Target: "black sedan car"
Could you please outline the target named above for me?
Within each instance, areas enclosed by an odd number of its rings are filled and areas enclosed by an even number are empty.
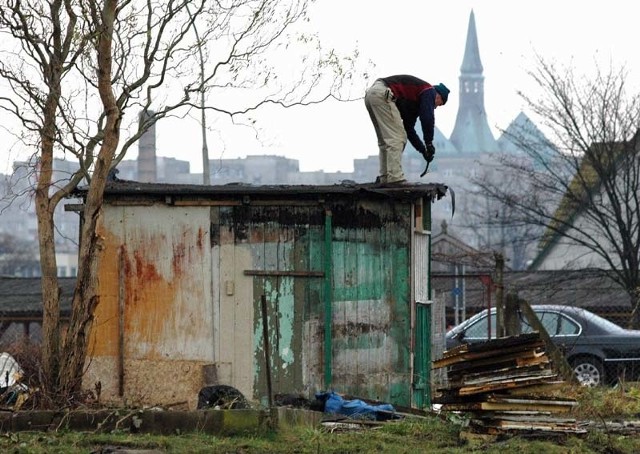
[[[618,379],[637,380],[640,375],[640,330],[627,330],[587,310],[571,306],[553,305],[534,305],[532,308],[555,344],[564,354],[574,371],[579,382],[587,386],[595,386],[614,382]],[[463,343],[473,343],[487,341],[489,322],[486,309],[451,329],[446,335],[446,348],[450,349]],[[520,324],[522,334],[534,331],[522,315]],[[494,307],[491,311],[491,337],[495,338],[496,315]]]

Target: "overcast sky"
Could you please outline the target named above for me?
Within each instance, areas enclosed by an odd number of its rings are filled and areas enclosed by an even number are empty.
[[[603,65],[626,66],[634,89],[638,89],[640,78],[640,53],[637,48],[637,18],[635,2],[626,0],[610,0],[606,2],[567,0],[514,1],[510,0],[457,0],[453,1],[405,0],[382,2],[367,0],[317,0],[311,11],[311,28],[317,29],[323,42],[346,52],[357,46],[363,58],[376,64],[375,73],[380,76],[404,73],[416,75],[432,83],[444,82],[452,91],[448,104],[436,110],[436,125],[447,138],[452,131],[458,107],[458,79],[464,52],[470,13],[474,11],[479,45],[485,80],[485,108],[495,137],[524,108],[516,92],[520,90],[535,98],[538,89],[525,73],[532,66],[536,52],[546,59],[573,66],[576,74],[593,75],[594,60]],[[252,131],[240,127],[229,131],[224,124],[214,124],[220,131],[209,135],[210,159],[243,157],[262,154],[279,155],[299,160],[301,170],[353,171],[353,159],[378,154],[375,135],[362,100],[349,103],[330,102],[320,106],[268,111],[256,117],[263,132],[259,143]],[[201,147],[199,127],[196,121],[183,120],[180,124],[159,124],[157,134],[158,155],[191,161],[192,172],[201,172]],[[4,172],[16,155],[0,158],[0,172]],[[135,148],[128,160],[137,157]]]

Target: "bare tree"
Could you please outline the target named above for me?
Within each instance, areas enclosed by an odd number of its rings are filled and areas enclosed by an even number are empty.
[[[358,56],[339,57],[333,50],[323,50],[317,36],[305,34],[303,29],[310,0],[149,0],[6,0],[0,8],[0,76],[11,88],[0,96],[0,109],[13,115],[22,126],[15,136],[28,149],[32,149],[37,185],[35,193],[44,303],[43,330],[43,367],[46,389],[56,405],[66,402],[80,389],[94,311],[100,300],[96,290],[96,257],[102,241],[95,229],[100,215],[104,188],[110,171],[152,124],[168,116],[187,116],[190,109],[200,109],[198,95],[207,92],[206,110],[240,123],[251,124],[247,114],[268,103],[287,107],[321,102],[329,98],[344,99],[350,82],[362,80],[353,74]],[[56,272],[54,209],[82,182],[88,185],[82,216],[77,283],[72,303],[72,314],[67,330],[60,329],[60,293]],[[52,180],[54,156],[71,157],[79,162],[79,170],[63,181]],[[294,66],[296,78],[283,77],[277,70]],[[203,51],[205,73],[200,72],[198,53]],[[148,113],[141,124],[136,121],[140,111]],[[294,60],[284,59],[291,54],[303,56]],[[192,29],[198,24],[198,38]]]
[[[486,196],[486,186],[500,187],[504,194],[518,194],[522,189],[522,182],[519,175],[514,175],[501,165],[506,157],[492,153],[480,158],[477,174],[470,179],[473,185],[466,199],[466,217],[460,221],[463,227],[474,234],[483,249],[500,252],[508,263],[507,266],[512,270],[524,270],[535,253],[535,244],[544,230],[541,226],[523,222],[521,216],[509,207],[505,200]],[[515,157],[511,155],[509,159],[513,161]]]
[[[539,96],[535,98],[519,93],[550,133],[551,139],[535,138],[523,131],[506,132],[522,151],[521,155],[502,155],[499,163],[505,178],[499,181],[487,179],[476,182],[485,196],[508,207],[510,222],[543,228],[539,246],[539,260],[552,248],[561,249],[566,258],[564,268],[611,270],[613,278],[629,294],[631,311],[630,326],[640,328],[639,296],[640,278],[640,163],[638,157],[640,121],[640,94],[630,93],[627,87],[627,71],[623,68],[604,71],[596,65],[596,74],[592,79],[575,75],[571,67],[559,67],[539,57],[535,69],[529,73],[540,88]],[[510,179],[518,184],[505,184]]]

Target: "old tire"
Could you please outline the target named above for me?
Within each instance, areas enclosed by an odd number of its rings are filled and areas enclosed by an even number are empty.
[[[588,356],[580,356],[572,360],[571,363],[576,378],[581,385],[591,387],[599,386],[604,384],[605,380],[604,370],[602,362],[596,358]]]

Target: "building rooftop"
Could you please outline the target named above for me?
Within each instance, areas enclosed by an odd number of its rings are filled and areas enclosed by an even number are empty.
[[[123,180],[115,180],[107,183],[104,193],[106,197],[115,196],[152,197],[180,196],[216,198],[241,198],[246,201],[252,198],[263,199],[274,199],[283,197],[308,200],[359,195],[367,197],[387,197],[410,200],[422,197],[427,197],[433,200],[439,200],[447,194],[448,187],[444,184],[434,183],[408,183],[400,186],[386,187],[373,183],[356,183],[352,181],[344,181],[340,184],[326,185],[255,185],[240,183],[233,183],[222,185],[202,185],[180,184],[151,183]],[[76,197],[83,197],[87,191],[87,187],[80,187],[71,196]]]
[[[14,320],[22,318],[27,318],[42,317],[43,303],[40,277],[31,278],[11,277],[0,277],[0,320],[6,321],[8,319]],[[76,277],[71,278],[58,278],[58,282],[60,286],[62,295],[61,300],[61,315],[66,316],[70,315],[71,304],[76,282]]]

